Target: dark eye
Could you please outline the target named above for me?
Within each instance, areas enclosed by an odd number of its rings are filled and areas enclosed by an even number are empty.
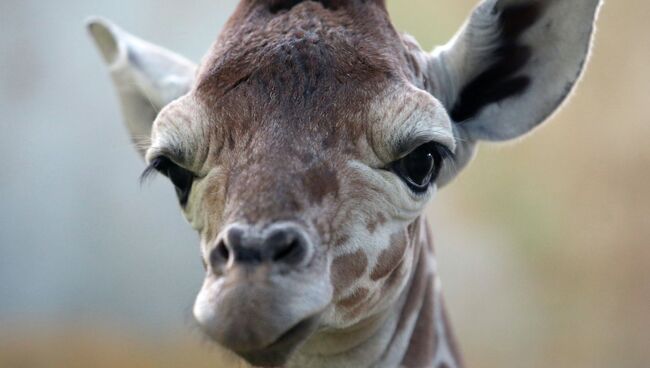
[[[431,183],[435,181],[440,171],[442,162],[447,151],[445,148],[435,143],[428,143],[420,146],[404,157],[392,164],[392,168],[395,173],[401,177],[412,190],[419,193],[426,191]]]
[[[184,206],[187,202],[195,176],[192,172],[177,165],[167,157],[161,156],[152,160],[149,168],[155,170],[168,177],[175,187],[180,203]]]

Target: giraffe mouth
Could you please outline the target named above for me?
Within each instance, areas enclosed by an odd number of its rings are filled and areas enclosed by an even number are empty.
[[[235,352],[250,363],[255,366],[279,366],[285,364],[293,352],[317,329],[320,318],[320,314],[306,318],[299,322],[292,327],[270,344],[260,349],[242,352]]]
[[[275,367],[284,365],[301,345],[318,328],[321,317],[331,302],[331,288],[328,278],[322,278],[317,270],[297,271],[285,274],[271,272],[264,277],[248,277],[251,271],[235,267],[222,277],[209,275],[197,297],[194,307],[194,315],[202,331],[213,341],[243,358],[254,366]]]

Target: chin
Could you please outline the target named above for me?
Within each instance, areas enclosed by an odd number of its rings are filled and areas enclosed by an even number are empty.
[[[320,318],[319,315],[306,318],[292,327],[270,344],[261,348],[239,351],[230,349],[235,353],[250,364],[256,367],[277,367],[285,365],[300,346],[314,333],[318,326]]]

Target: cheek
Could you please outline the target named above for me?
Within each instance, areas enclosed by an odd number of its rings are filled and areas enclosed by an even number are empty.
[[[379,254],[370,274],[371,280],[376,282],[386,278],[393,273],[404,260],[408,240],[405,231],[394,234],[390,236],[387,247]]]
[[[343,177],[342,190],[343,196],[347,198],[350,205],[357,205],[365,214],[377,214],[383,211],[389,219],[397,219],[401,222],[409,223],[418,217],[435,191],[435,187],[421,195],[416,196],[396,174],[390,171],[377,169],[366,166],[358,162],[350,161],[347,166]],[[377,218],[374,223],[369,221],[368,226],[375,226],[380,227],[384,219]]]
[[[353,253],[335,258],[331,268],[332,282],[335,287],[335,307],[338,319],[346,324],[354,323],[369,315],[376,313],[387,305],[394,303],[399,297],[404,289],[409,277],[409,271],[412,267],[414,251],[409,241],[409,236],[405,230],[398,230],[390,235],[384,236],[381,242],[377,239],[375,243],[367,242],[365,251],[359,250]],[[378,233],[384,229],[379,229],[374,233]]]
[[[402,230],[391,235],[388,247],[381,251],[377,260],[370,273],[369,277],[372,287],[369,297],[368,307],[371,309],[377,306],[388,305],[392,304],[398,299],[408,282],[409,272],[412,268],[413,261],[415,252],[406,231]]]
[[[368,259],[365,253],[360,249],[353,253],[338,256],[332,260],[330,268],[330,278],[336,295],[340,295],[353,287],[355,283],[359,281],[367,272],[368,264]]]

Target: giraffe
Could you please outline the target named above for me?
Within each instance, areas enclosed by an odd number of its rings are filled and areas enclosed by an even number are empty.
[[[502,141],[522,136],[537,127],[565,101],[582,74],[589,53],[600,0],[482,0],[450,42],[426,53],[411,36],[398,33],[391,23],[383,0],[242,0],[199,66],[176,54],[131,35],[104,18],[90,19],[87,27],[111,73],[119,97],[126,126],[147,165],[143,177],[158,173],[171,179],[181,209],[190,225],[199,233],[205,278],[192,310],[200,329],[220,347],[255,367],[462,367],[463,363],[445,310],[430,229],[422,213],[426,203],[472,159],[479,141]]]

